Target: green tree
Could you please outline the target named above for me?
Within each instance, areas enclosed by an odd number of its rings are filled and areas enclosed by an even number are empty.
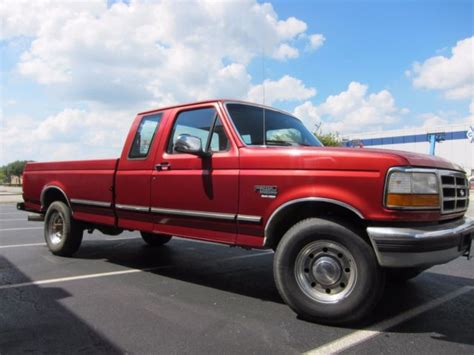
[[[25,166],[28,161],[15,161],[1,167],[0,170],[3,173],[0,173],[0,180],[2,180],[2,175],[4,176],[3,180],[10,181],[12,175],[13,176],[20,176],[24,173],[23,172]]]
[[[6,179],[6,175],[4,170],[3,167],[0,167],[0,183],[5,183]]]
[[[321,142],[324,146],[342,146],[342,140],[338,133],[323,133],[320,129],[319,131],[314,133],[315,135]]]

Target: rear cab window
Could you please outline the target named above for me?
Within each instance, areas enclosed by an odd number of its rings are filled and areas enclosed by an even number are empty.
[[[148,155],[155,136],[161,120],[163,113],[159,113],[157,114],[149,115],[143,117],[138,127],[133,141],[131,147],[128,157],[130,159],[145,159]]]

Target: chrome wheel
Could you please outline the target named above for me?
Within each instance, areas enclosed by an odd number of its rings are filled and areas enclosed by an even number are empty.
[[[347,297],[353,290],[357,280],[357,268],[352,255],[347,248],[337,242],[326,240],[319,240],[311,243],[305,246],[299,253],[296,259],[294,271],[297,283],[301,290],[309,297],[319,302],[326,303],[336,303]]]
[[[55,211],[54,211],[49,220],[48,227],[48,237],[51,243],[51,244],[56,245],[60,244],[63,239],[65,232],[65,227],[64,220],[62,216],[59,212]]]

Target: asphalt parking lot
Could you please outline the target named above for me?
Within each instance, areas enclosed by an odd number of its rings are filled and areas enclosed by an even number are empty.
[[[97,232],[85,235],[81,249],[74,258],[64,258],[51,255],[43,242],[42,223],[26,222],[26,213],[16,211],[14,204],[1,204],[0,209],[0,354],[23,353],[212,353],[281,354],[309,352],[326,353],[337,351],[360,354],[397,354],[401,353],[474,354],[474,260],[458,259],[444,265],[434,267],[404,285],[388,284],[382,301],[366,324],[351,328],[323,326],[302,321],[283,303],[276,290],[272,275],[272,252],[250,251],[213,244],[174,239],[164,247],[150,248],[143,243],[138,233],[124,233],[116,237],[105,236]],[[472,206],[469,214],[474,217]]]

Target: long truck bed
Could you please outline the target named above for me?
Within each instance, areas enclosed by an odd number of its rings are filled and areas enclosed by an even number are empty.
[[[74,218],[78,220],[106,225],[114,225],[116,221],[113,208],[114,200],[114,181],[119,159],[107,159],[101,160],[68,161],[58,162],[32,163],[27,164],[24,173],[27,178],[24,179],[23,194],[26,209],[31,211],[44,213],[47,200],[61,193],[68,197],[70,204],[74,204]],[[89,201],[102,202],[101,207],[83,203]]]

